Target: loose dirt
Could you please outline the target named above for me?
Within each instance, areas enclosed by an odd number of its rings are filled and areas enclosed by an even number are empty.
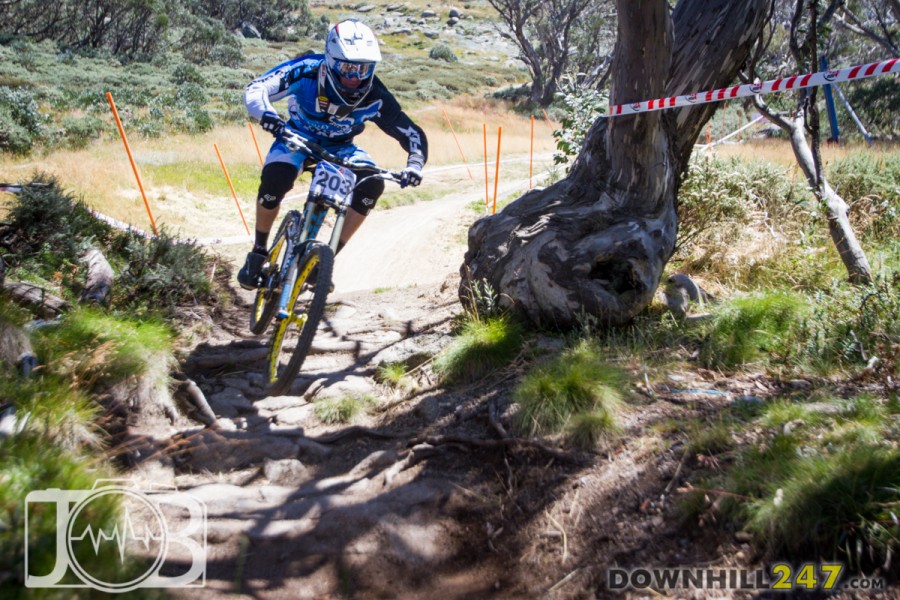
[[[246,328],[252,294],[238,290],[236,304],[199,333],[184,354],[181,368],[201,387],[217,420],[207,428],[183,416],[167,431],[154,433],[165,457],[140,471],[155,484],[172,484],[204,501],[209,512],[206,587],[175,592],[190,598],[583,598],[615,596],[606,583],[608,567],[753,567],[757,558],[745,538],[684,523],[677,510],[678,490],[697,464],[685,451],[681,434],[666,425],[672,418],[715,413],[738,395],[771,393],[766,380],[720,380],[712,373],[671,374],[681,389],[717,391],[687,396],[635,389],[622,435],[595,453],[574,453],[512,437],[510,388],[520,373],[517,364],[472,385],[448,388],[439,385],[428,360],[449,342],[455,315],[461,312],[456,293],[467,228],[477,215],[469,207],[473,195],[454,192],[439,200],[373,213],[337,262],[335,291],[311,353],[288,396],[264,397],[262,375],[266,336],[253,337]],[[321,418],[323,405],[349,397],[362,398],[368,409],[349,423],[327,424]],[[405,387],[393,388],[376,380],[378,365],[402,361],[414,370]],[[171,570],[188,560],[170,547]],[[559,342],[539,337],[535,343],[552,352]],[[751,594],[710,592],[708,597],[747,597]],[[703,591],[684,596],[707,597]]]

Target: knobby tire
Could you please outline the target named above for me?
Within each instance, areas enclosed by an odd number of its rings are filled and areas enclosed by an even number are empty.
[[[253,306],[250,315],[250,323],[249,327],[252,333],[259,335],[265,331],[270,323],[275,313],[280,292],[280,285],[269,286],[271,276],[279,276],[285,256],[280,256],[285,248],[287,239],[287,228],[293,216],[287,214],[282,221],[276,234],[274,242],[268,254],[269,268],[265,276],[265,284],[257,290]]]
[[[319,323],[323,317],[331,282],[334,260],[333,250],[326,244],[319,242],[312,242],[298,268],[298,275],[289,305],[290,316],[277,323],[270,339],[267,360],[267,378],[270,384],[266,391],[267,395],[281,395],[289,390],[301,367],[309,351]],[[284,348],[285,337],[291,329],[298,326],[295,314],[301,303],[304,307],[305,319],[300,325],[299,339],[287,364],[279,369],[278,362],[280,357],[289,350]],[[317,265],[315,283],[309,279],[310,271]],[[311,290],[303,290],[304,283],[315,284]]]

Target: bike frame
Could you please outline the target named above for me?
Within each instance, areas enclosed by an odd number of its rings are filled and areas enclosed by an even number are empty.
[[[350,193],[342,200],[337,202],[325,196],[308,196],[302,214],[295,210],[290,212],[291,221],[286,236],[285,260],[280,271],[280,280],[283,284],[277,307],[276,318],[281,319],[288,317],[288,307],[292,305],[294,288],[299,275],[299,266],[309,242],[315,240],[329,209],[335,210],[336,219],[329,243],[332,250],[336,253],[350,200],[355,189],[364,182],[372,178],[378,178],[401,183],[401,174],[396,172],[369,165],[354,165],[328,152],[319,146],[286,130],[283,134],[284,143],[291,151],[301,151],[310,156],[332,164],[352,169],[366,168],[374,173],[356,181]],[[303,272],[304,281],[310,272]],[[313,265],[309,265],[308,271],[312,270]]]

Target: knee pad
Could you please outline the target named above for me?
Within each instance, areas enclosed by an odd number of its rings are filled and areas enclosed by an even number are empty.
[[[380,179],[371,179],[356,188],[351,203],[351,208],[365,216],[375,207],[378,199],[382,194],[385,188],[385,182]],[[362,177],[366,176],[364,171],[360,176]]]
[[[278,207],[286,194],[291,190],[298,174],[298,169],[290,163],[276,162],[265,165],[262,171],[257,201],[263,208],[271,210]]]

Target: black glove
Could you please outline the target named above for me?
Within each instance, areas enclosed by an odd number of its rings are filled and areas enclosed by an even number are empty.
[[[284,131],[285,125],[285,121],[277,114],[273,112],[265,112],[260,119],[260,123],[263,129],[277,138]]]
[[[406,168],[401,171],[401,187],[405,187],[408,185],[414,187],[418,186],[422,181],[423,177],[422,170],[422,166],[416,161],[410,160]]]

